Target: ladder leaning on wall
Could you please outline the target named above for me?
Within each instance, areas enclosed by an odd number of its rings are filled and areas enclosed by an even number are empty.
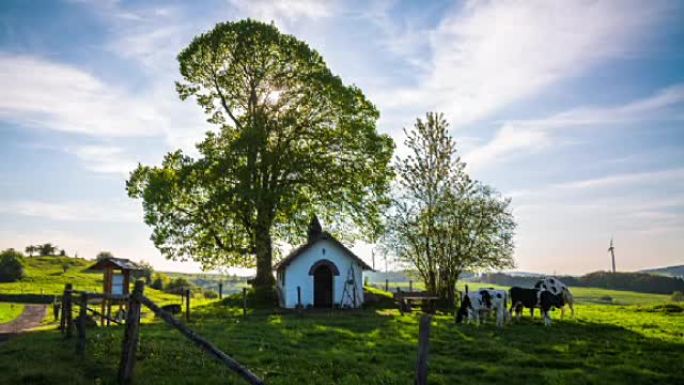
[[[359,302],[357,290],[355,271],[354,266],[354,262],[351,262],[347,273],[347,277],[342,294],[340,305],[343,308],[346,302],[354,308],[356,308]]]

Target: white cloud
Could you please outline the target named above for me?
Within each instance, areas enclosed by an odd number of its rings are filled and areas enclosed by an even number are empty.
[[[127,177],[132,170],[136,167],[137,163],[133,160],[133,156],[127,153],[123,148],[114,146],[92,145],[86,145],[73,148],[68,150],[84,162],[85,167],[94,172],[110,174],[119,174]]]
[[[312,19],[330,16],[333,12],[336,2],[332,0],[228,0],[230,4],[242,12],[255,19],[267,22],[273,21],[278,22],[291,22],[300,19]]]
[[[139,223],[142,216],[141,209],[137,203],[131,200],[121,201],[117,200],[105,202],[87,202],[83,201],[65,202],[53,202],[29,200],[19,200],[15,201],[5,201],[0,209],[0,212],[7,214],[35,217],[59,221],[104,222],[122,222]]]
[[[536,94],[560,80],[580,74],[597,64],[616,57],[635,54],[641,47],[639,41],[665,13],[665,7],[659,2],[643,8],[638,2],[614,1],[522,1],[488,2],[468,1],[462,6],[454,6],[430,34],[431,57],[426,71],[422,73],[417,86],[400,90],[390,90],[381,96],[381,106],[399,109],[414,106],[444,111],[457,126],[480,119],[513,102]]]
[[[634,124],[640,122],[662,120],[682,120],[682,116],[676,113],[684,107],[684,84],[680,84],[663,89],[648,97],[612,107],[595,107],[577,108],[539,119],[521,120],[505,122],[497,132],[492,140],[481,146],[476,148],[465,154],[464,159],[468,164],[470,170],[482,169],[505,157],[538,151],[550,146],[554,141],[554,131],[567,128],[586,126],[602,127],[607,125],[622,124]]]
[[[16,56],[0,53],[0,84],[3,90],[0,96],[0,119],[12,121],[28,126],[43,127],[60,131],[96,136],[117,137],[158,135],[168,123],[167,118],[143,99],[132,96],[122,89],[104,83],[89,73],[71,66],[31,56]]]
[[[646,184],[651,186],[665,182],[675,182],[680,181],[684,187],[684,168],[679,168],[675,169],[663,170],[655,171],[620,174],[597,178],[558,184],[551,187],[557,189],[569,190],[608,188],[613,188],[627,185],[640,184]]]

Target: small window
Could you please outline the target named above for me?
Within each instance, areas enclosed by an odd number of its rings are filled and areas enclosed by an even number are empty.
[[[285,271],[284,269],[281,273],[281,286],[285,287]]]
[[[111,293],[114,295],[123,295],[124,293],[124,279],[123,275],[119,274],[114,274],[112,277],[112,284]]]

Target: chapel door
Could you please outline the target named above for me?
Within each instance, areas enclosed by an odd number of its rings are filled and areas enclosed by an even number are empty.
[[[331,307],[333,300],[333,274],[331,270],[327,265],[323,264],[314,270],[314,307]]]

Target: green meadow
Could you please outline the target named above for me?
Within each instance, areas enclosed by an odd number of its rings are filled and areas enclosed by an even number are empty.
[[[559,320],[559,311],[553,313],[554,324],[545,328],[539,318],[531,320],[528,315],[499,331],[491,321],[484,325],[456,325],[451,315],[438,313],[432,324],[429,380],[431,384],[623,384],[684,383],[684,314],[681,306],[667,303],[665,296],[593,289],[577,289],[576,317]],[[267,309],[250,309],[246,319],[242,317],[239,296],[193,306],[191,327],[263,378],[267,384],[409,384],[413,382],[420,311],[401,315],[391,304],[388,293],[370,289],[384,298],[374,307],[359,311],[318,311],[299,314]],[[56,330],[45,330],[24,335],[0,345],[0,372],[5,373],[0,382],[10,384],[114,384],[122,338],[122,327],[90,329],[85,358],[74,357],[74,340],[65,340]],[[201,352],[170,327],[153,319],[142,327],[140,348],[137,357],[136,378],[137,384],[242,384],[242,380]],[[601,297],[612,297],[610,302],[599,303]]]
[[[22,313],[24,309],[24,305],[20,304],[4,303],[0,303],[0,324],[7,323],[15,319]]]

